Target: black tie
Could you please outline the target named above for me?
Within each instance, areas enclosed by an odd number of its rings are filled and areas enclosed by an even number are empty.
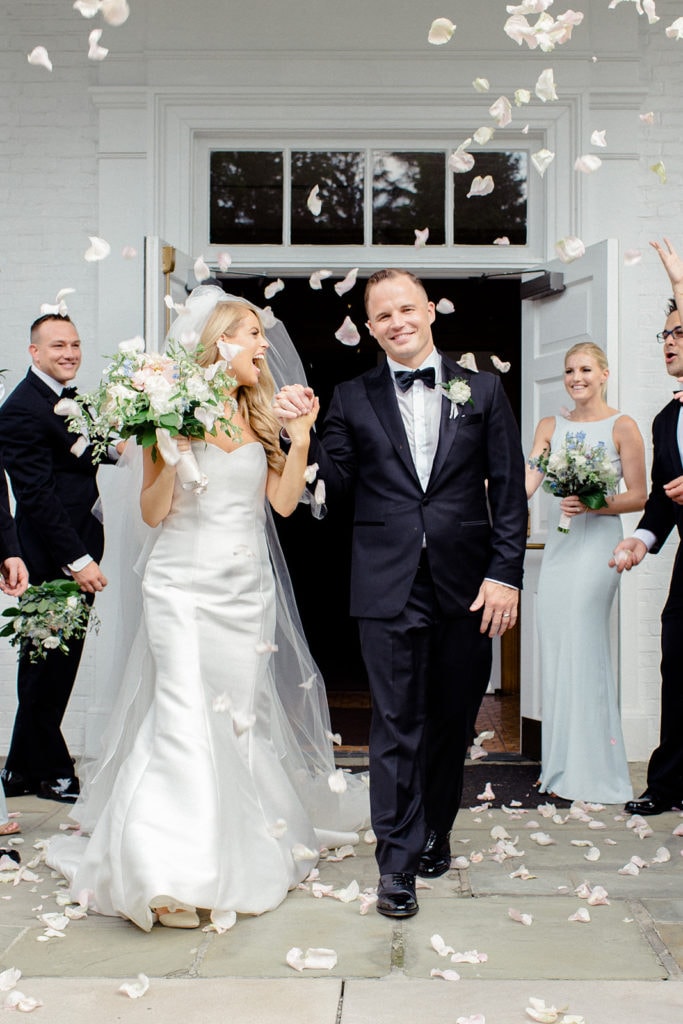
[[[435,386],[436,375],[433,367],[422,368],[411,371],[396,371],[394,374],[396,382],[401,391],[405,392],[412,387],[413,383],[417,380],[422,380],[427,387],[433,389]]]
[[[70,387],[63,387],[60,397],[73,399],[77,394],[77,389],[74,385]]]

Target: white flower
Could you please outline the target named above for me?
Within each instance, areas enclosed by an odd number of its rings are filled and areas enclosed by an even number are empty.
[[[454,419],[457,415],[456,406],[468,403],[474,405],[471,395],[471,390],[470,386],[464,378],[454,378],[444,383],[437,384],[445,394],[451,403],[451,412],[450,417]]]
[[[119,352],[127,354],[133,354],[145,351],[145,340],[140,336],[135,336],[134,338],[122,341],[119,343],[118,348]]]

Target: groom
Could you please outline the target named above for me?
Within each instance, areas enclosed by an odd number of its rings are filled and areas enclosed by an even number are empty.
[[[419,279],[407,271],[390,269],[372,274],[365,291],[368,330],[388,356],[381,366],[336,387],[325,422],[322,443],[312,438],[310,461],[318,463],[329,497],[349,488],[355,493],[351,575],[351,615],[357,618],[373,703],[370,743],[371,808],[380,876],[377,909],[386,916],[405,917],[416,914],[415,875],[438,877],[450,868],[450,830],[461,800],[464,760],[490,674],[492,638],[515,625],[525,546],[527,506],[518,428],[498,376],[466,370],[444,358],[434,347],[431,329],[436,310]],[[306,409],[310,391],[296,386],[284,389],[276,399],[276,412],[284,419]],[[451,401],[436,383],[454,382]]]

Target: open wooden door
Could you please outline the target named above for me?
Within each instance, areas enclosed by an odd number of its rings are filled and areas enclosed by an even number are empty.
[[[175,303],[183,303],[187,297],[188,292],[199,283],[194,276],[194,260],[176,247],[154,236],[146,236],[145,242],[144,289],[144,334],[148,350],[156,351],[161,348],[171,323],[171,310],[164,304],[165,295],[170,295]]]
[[[567,265],[555,260],[546,269],[564,274],[565,292],[548,297],[522,300],[522,439],[525,452],[530,450],[536,424],[542,416],[558,414],[570,402],[563,384],[563,356],[570,346],[584,340],[593,341],[606,351],[611,370],[610,399],[612,405],[619,404],[614,382],[618,379],[618,303],[619,281],[618,243],[614,240],[605,240],[588,248],[584,257]],[[520,705],[522,754],[540,758],[541,734],[541,683],[539,649],[536,628],[536,594],[544,543],[549,526],[547,518],[552,498],[539,490],[530,503],[530,525],[521,608],[521,690]]]

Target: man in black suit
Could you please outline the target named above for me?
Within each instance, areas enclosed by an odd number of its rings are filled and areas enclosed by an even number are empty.
[[[683,623],[683,548],[679,545],[673,568],[669,592],[661,617],[661,680],[660,743],[651,755],[648,767],[646,789],[640,797],[626,803],[625,811],[645,815],[658,814],[683,805],[683,688],[681,677],[679,640]],[[648,552],[658,553],[675,526],[683,539],[683,412],[681,400],[683,393],[676,388],[673,398],[653,420],[653,461],[651,478],[652,486],[643,514],[634,535],[619,543],[609,564],[621,572],[639,564]],[[669,375],[683,381],[683,259],[679,258],[669,240],[665,239],[665,248],[657,242],[651,243],[660,256],[673,287],[674,297],[670,300],[664,330],[656,336],[663,346],[666,369]]]
[[[318,463],[329,496],[351,487],[355,494],[351,576],[351,615],[357,617],[373,703],[370,748],[371,807],[380,876],[377,910],[388,916],[402,917],[416,914],[415,874],[435,878],[450,869],[450,829],[459,807],[466,750],[473,737],[476,716],[490,676],[491,639],[515,625],[525,546],[527,507],[519,432],[498,375],[472,372],[450,362],[434,348],[431,329],[436,310],[419,279],[402,269],[374,273],[366,286],[367,327],[388,357],[381,366],[336,387],[325,422],[322,443],[312,440],[310,460]],[[283,418],[304,407],[308,395],[293,387],[278,395],[276,406]],[[454,382],[452,402],[435,383]]]
[[[74,379],[81,362],[81,345],[77,330],[68,316],[48,314],[33,322],[29,350],[33,363],[24,379],[0,407],[0,450],[16,499],[16,526],[21,551],[33,583],[41,583],[71,575],[90,600],[107,584],[99,565],[103,550],[103,527],[92,511],[98,497],[96,470],[89,447],[82,451],[74,434],[69,432],[64,418],[53,411],[68,384]],[[10,748],[2,778],[7,797],[31,793],[49,799],[74,802],[80,789],[60,727],[79,665],[84,640],[71,640],[69,654],[50,650],[45,659],[31,665],[27,654],[18,660],[18,705]]]
[[[0,527],[0,591],[11,597],[20,597],[25,591],[28,585],[28,572],[22,558],[19,554],[20,549],[14,521],[9,508],[9,501],[6,483],[4,479],[4,468],[0,465]]]

